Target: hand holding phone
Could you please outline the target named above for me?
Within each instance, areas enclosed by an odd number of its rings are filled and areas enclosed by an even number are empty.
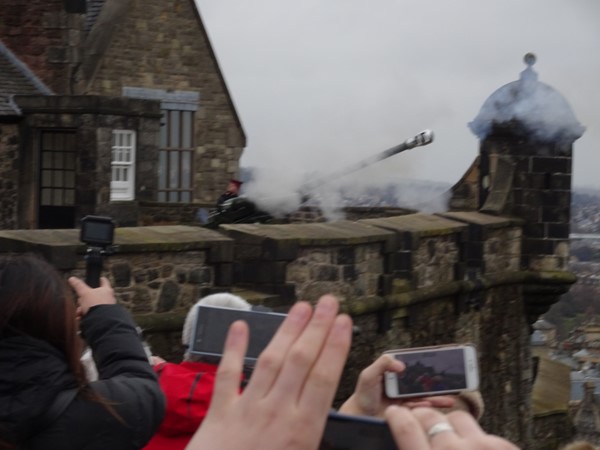
[[[262,351],[269,343],[286,316],[285,314],[270,312],[242,310],[231,308],[201,305],[197,307],[197,311],[193,331],[191,344],[189,350],[191,354],[202,356],[211,356],[220,358],[223,352],[225,341],[230,325],[237,320],[244,320],[249,325],[249,344],[245,359],[245,365],[253,365]]]
[[[392,350],[385,353],[404,363],[405,369],[403,373],[386,372],[384,379],[386,396],[390,398],[400,398],[423,397],[458,393],[465,390],[478,390],[479,382],[476,348],[471,345],[445,345],[398,350]]]

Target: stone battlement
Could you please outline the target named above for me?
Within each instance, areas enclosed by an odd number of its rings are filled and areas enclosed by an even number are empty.
[[[332,292],[339,296],[343,309],[353,317],[356,329],[352,350],[338,396],[341,400],[351,392],[357,373],[384,350],[456,342],[472,342],[478,347],[481,373],[481,390],[488,408],[482,422],[488,431],[501,434],[527,448],[532,431],[530,402],[533,374],[528,344],[531,322],[569,289],[575,278],[571,273],[560,271],[534,271],[520,267],[522,228],[519,220],[471,212],[455,212],[434,215],[414,214],[384,218],[309,224],[269,225],[223,225],[217,231],[193,226],[162,226],[118,228],[114,231],[118,251],[105,259],[104,273],[111,280],[120,303],[131,310],[156,353],[173,360],[181,358],[180,331],[187,310],[201,296],[218,291],[232,291],[247,296],[251,302],[284,311],[297,299],[314,301],[323,293]],[[35,251],[43,254],[66,274],[85,275],[84,246],[80,243],[78,230],[8,230],[0,232],[3,251]]]

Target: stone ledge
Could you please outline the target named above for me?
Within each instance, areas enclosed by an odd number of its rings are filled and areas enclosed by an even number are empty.
[[[453,220],[470,224],[478,225],[489,229],[502,228],[513,226],[522,226],[524,221],[522,219],[491,215],[478,212],[473,212],[458,211],[454,212],[438,213],[435,215]]]
[[[393,249],[394,233],[368,224],[348,221],[340,221],[332,223],[293,224],[277,225],[246,224],[230,225],[221,225],[218,229],[236,241],[236,245],[254,249],[251,253],[253,259],[291,260],[296,258],[299,247],[311,247],[351,245],[356,245],[382,242],[387,253]],[[239,251],[241,257],[245,252]]]
[[[416,237],[428,237],[446,235],[464,231],[467,228],[465,224],[436,215],[418,213],[412,214],[383,218],[361,220],[357,223],[379,227],[396,232],[408,232],[412,234]]]
[[[233,258],[233,240],[213,230],[193,226],[177,225],[165,226],[136,227],[128,228],[116,228],[114,242],[117,246],[117,253],[175,252],[179,251],[204,250],[209,250],[209,262],[231,262]],[[0,246],[2,252],[38,252],[42,254],[60,269],[72,268],[85,252],[86,246],[79,241],[80,230],[75,229],[49,230],[0,230]]]

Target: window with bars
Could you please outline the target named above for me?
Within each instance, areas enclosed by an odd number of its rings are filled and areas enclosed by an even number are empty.
[[[133,200],[135,197],[135,161],[136,135],[135,131],[129,130],[113,130],[112,139],[112,159],[111,164],[112,174],[110,199],[114,201],[120,201]]]
[[[75,169],[76,141],[74,132],[54,132],[46,131],[41,133],[41,146],[40,197],[39,201],[41,207],[52,206],[68,207],[75,205]]]
[[[164,109],[161,122],[160,139],[158,202],[191,202],[193,185],[192,179],[193,167],[193,158],[194,112],[189,110],[178,110]]]

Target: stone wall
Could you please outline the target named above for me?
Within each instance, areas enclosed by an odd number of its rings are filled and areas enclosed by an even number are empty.
[[[162,89],[169,91],[188,91],[200,93],[200,98],[195,118],[194,202],[213,204],[226,187],[228,179],[239,175],[239,162],[245,143],[245,137],[206,32],[192,0],[131,0],[126,10],[119,19],[118,25],[106,35],[98,36],[96,40],[109,42],[95,70],[88,79],[81,80],[80,93],[114,96],[122,96],[124,87]],[[94,43],[85,43],[84,52],[93,54],[88,47]]]
[[[534,441],[533,417],[530,404],[533,375],[529,345],[529,316],[526,311],[530,296],[543,286],[545,296],[550,285],[556,296],[566,291],[575,278],[569,273],[530,272],[518,269],[518,228],[514,220],[477,213],[449,213],[442,215],[415,214],[353,222],[281,225],[224,225],[217,231],[191,226],[116,228],[117,253],[107,258],[105,268],[120,301],[131,310],[156,353],[171,360],[181,359],[180,331],[187,308],[201,295],[221,291],[234,291],[248,298],[251,303],[266,305],[285,312],[298,297],[313,302],[323,293],[332,292],[339,296],[343,310],[353,316],[355,331],[351,352],[336,399],[336,405],[351,392],[359,372],[385,350],[427,345],[470,342],[477,346],[481,373],[481,391],[487,407],[481,423],[487,431],[505,436],[523,448],[542,448],[543,442]],[[0,231],[0,243],[5,251],[39,250],[66,273],[83,273],[82,249],[75,230],[48,231],[18,231]],[[536,418],[536,431],[548,423],[559,428],[569,418]]]
[[[0,160],[0,229],[11,229],[17,227],[17,210],[20,178],[19,175],[19,129],[18,124],[2,123],[0,126],[0,147],[2,150],[2,156]]]
[[[157,183],[156,162],[158,158],[158,137],[160,112],[158,102],[145,100],[91,96],[56,96],[16,96],[15,101],[25,115],[21,125],[21,147],[19,153],[21,184],[18,201],[18,224],[9,228],[37,228],[37,199],[39,184],[38,166],[41,131],[70,130],[74,131],[78,150],[76,158],[76,212],[72,227],[77,225],[81,217],[90,214],[112,216],[120,226],[138,225],[139,202],[156,199]],[[111,165],[112,157],[112,132],[116,129],[135,130],[137,139],[135,200],[116,202],[110,200]]]
[[[71,68],[80,60],[79,45],[81,41],[83,16],[75,11],[67,12],[64,0],[12,0],[3,2],[0,8],[0,34],[5,45],[12,51],[48,86],[57,94],[63,94],[70,93],[70,84]]]

